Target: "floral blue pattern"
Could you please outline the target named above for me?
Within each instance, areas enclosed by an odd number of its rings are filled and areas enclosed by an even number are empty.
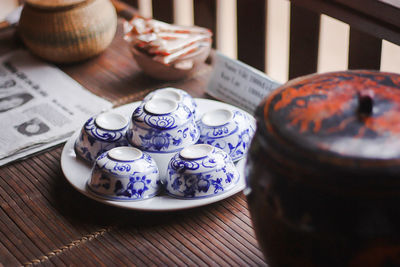
[[[116,130],[106,130],[101,128],[96,125],[95,120],[94,118],[90,118],[84,125],[84,129],[89,135],[89,141],[90,141],[92,145],[97,140],[101,140],[107,142],[114,142],[119,140],[123,138],[128,125],[120,129]]]
[[[131,141],[132,145],[140,147],[141,150],[151,152],[166,153],[175,152],[180,150],[184,147],[188,145],[196,143],[200,135],[198,128],[194,120],[172,131],[155,128],[150,129],[145,131],[134,125],[131,125],[131,130],[127,134],[127,138]]]
[[[233,120],[232,121],[220,126],[210,126],[206,125],[200,120],[198,123],[200,131],[200,135],[198,143],[202,144],[208,144],[219,148],[223,150],[229,154],[235,162],[240,159],[247,153],[250,143],[255,131],[255,124],[245,114],[238,110],[234,112]]]
[[[177,125],[175,122],[175,118],[173,116],[169,115],[158,116],[152,115],[146,115],[144,118],[145,122],[150,126],[155,128],[156,129],[172,129],[178,126]]]
[[[129,178],[129,182],[124,189],[123,185],[122,185],[121,181],[117,180],[116,183],[115,187],[114,192],[117,196],[124,196],[130,198],[142,198],[144,193],[149,189],[148,185],[151,183],[151,179],[146,179],[146,178],[145,174],[144,176],[130,176]]]
[[[139,136],[142,142],[141,147],[143,150],[150,151],[154,151],[152,150],[158,151],[165,150],[169,148],[171,142],[178,145],[181,143],[181,139],[172,137],[169,133],[164,133],[160,132],[156,135],[154,130],[147,133],[144,136],[140,135]]]
[[[193,118],[193,114],[190,109],[188,109],[184,104],[179,104],[177,109],[171,113],[163,114],[153,114],[146,111],[145,106],[146,102],[142,102],[140,106],[136,108],[132,115],[132,122],[138,124],[138,125],[142,124],[141,128],[153,128],[162,130],[173,129],[180,126],[188,121]]]
[[[118,171],[122,172],[124,171],[129,172],[131,169],[131,165],[126,163],[121,163],[123,164],[116,162],[114,167],[113,169],[114,171]]]
[[[179,191],[183,193],[182,197],[187,198],[195,198],[198,193],[206,193],[209,191],[214,195],[223,192],[230,184],[234,184],[234,172],[224,173],[222,169],[215,174],[203,173],[199,173],[191,175],[175,176],[172,182],[171,187],[174,191]],[[173,176],[171,172],[170,174],[171,178]],[[223,185],[223,181],[225,182]]]
[[[155,162],[148,154],[143,153],[141,157],[137,159],[129,161],[123,161],[115,160],[109,157],[107,151],[98,157],[93,169],[91,178],[88,182],[88,188],[95,194],[108,199],[125,201],[146,199],[155,195],[161,190],[161,184],[159,180],[159,172]]]
[[[172,158],[168,167],[167,177],[165,182],[166,192],[174,197],[189,198],[196,198],[209,197],[223,192],[232,188],[239,181],[239,174],[236,169],[236,168],[228,154],[218,148],[214,148],[210,154],[204,157],[193,159],[186,159],[181,157],[179,153],[178,153]]]
[[[171,167],[179,173],[183,173],[186,170],[196,170],[200,168],[200,164],[198,162],[194,161],[186,161],[173,158],[170,162]]]
[[[199,130],[195,121],[194,115],[191,109],[183,103],[179,102],[174,110],[169,113],[163,114],[155,114],[147,111],[146,104],[152,97],[149,96],[136,108],[131,117],[131,123],[127,132],[127,138],[131,145],[139,148],[144,151],[155,153],[170,153],[178,151],[189,145],[195,144],[200,136]]]
[[[118,146],[127,146],[128,142],[125,136],[127,131],[128,125],[118,130],[106,130],[99,127],[97,125],[95,122],[95,116],[87,120],[83,127],[79,136],[76,141],[74,146],[76,154],[85,160],[91,162],[95,161],[98,156],[104,152]]]

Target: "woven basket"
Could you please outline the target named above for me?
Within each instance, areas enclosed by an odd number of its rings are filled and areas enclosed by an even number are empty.
[[[117,25],[117,16],[114,8],[109,0],[59,0],[55,1],[37,0],[27,0],[22,12],[18,30],[26,46],[35,54],[50,61],[61,63],[66,63],[80,61],[98,54],[107,48],[111,42],[115,34]]]

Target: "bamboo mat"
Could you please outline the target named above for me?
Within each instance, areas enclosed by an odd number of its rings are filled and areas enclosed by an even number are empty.
[[[80,194],[69,185],[61,171],[60,162],[62,145],[48,151],[22,161],[0,168],[0,265],[9,266],[31,265],[58,266],[70,265],[81,266],[204,266],[267,266],[254,235],[245,197],[241,193],[218,203],[185,211],[157,213],[141,212],[110,207],[92,200]],[[120,24],[118,33],[110,48],[97,57],[78,64],[59,66],[89,90],[113,102],[116,106],[142,99],[144,95],[156,88],[172,86],[184,89],[196,97],[207,97],[204,92],[212,67],[206,63],[197,74],[184,81],[173,83],[169,83],[152,80],[142,74],[131,57],[127,46],[122,39]],[[20,45],[11,31],[0,35],[0,54]]]

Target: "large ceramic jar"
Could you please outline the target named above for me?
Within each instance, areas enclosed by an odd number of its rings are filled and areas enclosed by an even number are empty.
[[[291,81],[278,89],[262,102],[257,111],[258,129],[252,144],[249,159],[250,169],[248,179],[249,188],[248,201],[257,236],[267,261],[272,266],[400,266],[400,75],[368,71],[350,71],[306,76]]]
[[[117,17],[115,9],[109,0],[26,0],[26,3],[22,11],[18,29],[20,35],[26,46],[35,54],[47,60],[62,63],[74,62],[83,60],[98,54],[108,47],[112,40],[115,34],[117,25]]]

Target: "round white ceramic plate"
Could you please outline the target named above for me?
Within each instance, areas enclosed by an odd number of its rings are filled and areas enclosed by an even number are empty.
[[[64,146],[61,157],[61,164],[62,170],[67,180],[75,189],[88,197],[105,204],[122,208],[146,211],[167,211],[187,209],[207,205],[225,199],[241,191],[245,188],[244,167],[245,163],[245,159],[240,160],[236,165],[240,174],[239,182],[230,190],[221,194],[207,198],[197,199],[179,199],[164,195],[157,196],[143,201],[134,201],[128,202],[107,200],[93,195],[87,188],[87,181],[90,177],[91,170],[91,166],[77,157],[74,151],[74,143],[79,134],[80,130],[73,134]],[[204,99],[195,99],[198,106],[197,110],[199,117],[204,113],[209,110],[221,108],[225,108],[233,110],[237,108],[228,104],[212,100]],[[134,110],[141,102],[134,102],[114,109],[113,111],[129,118]]]

